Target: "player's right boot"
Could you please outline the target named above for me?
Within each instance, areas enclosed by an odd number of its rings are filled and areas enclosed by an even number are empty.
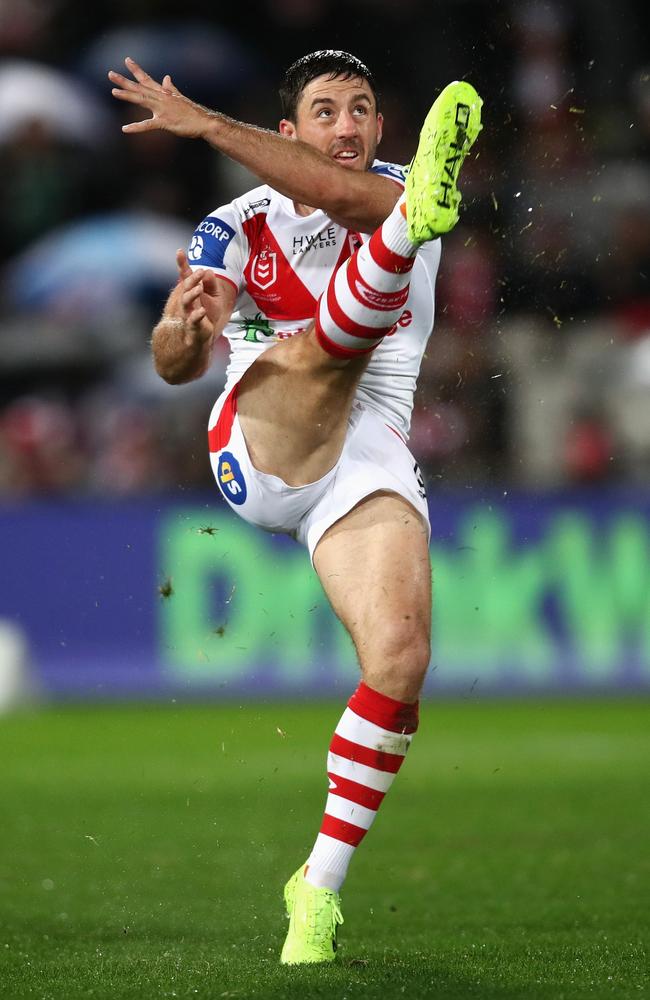
[[[337,939],[337,926],[343,922],[340,906],[340,897],[338,893],[326,888],[315,888],[304,879],[304,863],[287,883],[284,890],[284,897],[290,924],[281,955],[281,964],[299,964],[333,962],[336,956]]]
[[[463,162],[481,130],[481,114],[482,100],[470,83],[455,81],[444,88],[429,111],[422,128],[417,152],[410,165],[406,180],[406,213],[409,240],[418,245],[450,231],[458,220],[461,197],[457,187],[458,175]]]

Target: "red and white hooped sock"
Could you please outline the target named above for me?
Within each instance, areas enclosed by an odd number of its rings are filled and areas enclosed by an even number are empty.
[[[344,881],[352,855],[374,820],[379,806],[400,768],[418,724],[418,703],[404,703],[380,693],[361,682],[351,699],[337,726],[329,749],[327,770],[330,784],[322,825],[307,863],[305,880],[318,887],[325,887],[338,891]]]
[[[319,300],[315,321],[316,336],[321,347],[329,354],[337,358],[350,359],[371,352],[399,320],[408,297],[410,277],[418,247],[408,240],[406,219],[403,210],[404,196],[402,196],[390,215],[367,243],[362,245],[333,275],[325,292]]]

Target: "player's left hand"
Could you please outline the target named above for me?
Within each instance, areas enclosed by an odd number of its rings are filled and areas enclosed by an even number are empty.
[[[148,74],[131,58],[127,57],[124,62],[134,79],[130,79],[112,70],[108,72],[108,77],[114,85],[112,92],[113,96],[120,100],[137,105],[151,112],[153,117],[141,121],[122,125],[122,131],[128,133],[139,133],[154,130],[166,130],[180,137],[191,138],[200,138],[210,117],[210,111],[187,98],[175,87],[170,76],[166,75],[160,84]]]
[[[185,251],[180,248],[175,255],[178,269],[178,283],[180,287],[180,306],[184,322],[192,340],[207,341],[214,336],[223,313],[223,303],[220,285],[213,272],[208,269],[194,271],[190,268]]]

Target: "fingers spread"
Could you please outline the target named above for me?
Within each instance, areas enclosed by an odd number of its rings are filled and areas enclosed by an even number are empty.
[[[112,70],[108,71],[108,78],[115,84],[124,89],[135,90],[139,89],[140,85],[132,80],[131,80],[120,73]]]
[[[144,93],[139,90],[137,91],[125,90],[114,87],[111,94],[118,99],[132,103],[151,107],[154,102],[154,95],[150,93]]]
[[[130,57],[125,57],[125,63],[128,69],[139,83],[144,83],[157,89],[161,89],[159,84],[148,74],[140,67],[138,63]]]

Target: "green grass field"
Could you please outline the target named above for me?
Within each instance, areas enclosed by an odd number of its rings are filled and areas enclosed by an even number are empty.
[[[424,706],[421,727],[408,759],[355,861],[343,895],[345,920],[336,967],[288,969],[277,964],[285,927],[281,903],[281,886],[306,854],[317,829],[325,796],[324,755],[341,706],[276,705],[60,708],[0,718],[0,994],[1,998],[244,998],[307,997],[348,998],[621,998],[650,996],[647,960],[650,925],[650,702],[506,703],[470,701]]]

